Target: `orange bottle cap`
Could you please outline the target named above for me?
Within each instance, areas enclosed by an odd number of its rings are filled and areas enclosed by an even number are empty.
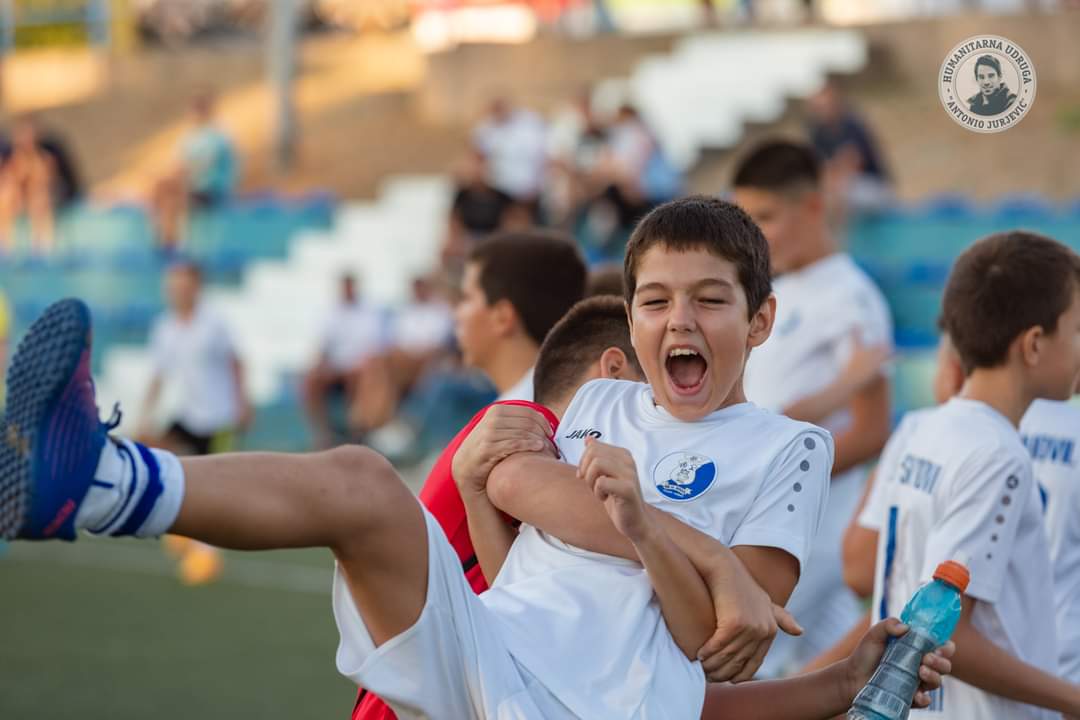
[[[965,592],[970,582],[970,572],[963,564],[953,561],[945,561],[938,566],[933,576],[934,580],[940,580],[954,587],[961,593]]]

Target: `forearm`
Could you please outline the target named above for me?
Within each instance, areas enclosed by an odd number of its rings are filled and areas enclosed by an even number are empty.
[[[1019,702],[1055,710],[1070,715],[1080,715],[1080,688],[1052,675],[1027,664],[990,641],[970,624],[969,615],[966,611],[965,616],[957,627],[953,638],[957,647],[953,663],[953,674],[957,679],[988,692]]]
[[[463,492],[462,499],[466,510],[469,534],[482,572],[489,585],[493,583],[505,560],[516,535],[515,529],[510,526],[499,509],[494,506],[486,496]]]
[[[576,477],[574,466],[544,456],[519,454],[499,464],[489,476],[487,490],[491,502],[502,511],[567,543],[591,551],[638,561],[638,555],[630,541],[615,528],[601,503],[583,482]]]
[[[796,420],[814,423],[819,423],[833,413],[843,408],[851,399],[854,390],[841,376],[832,383],[816,393],[800,399],[783,409],[782,414]]]
[[[838,663],[822,670],[781,680],[761,681],[738,684],[709,684],[701,720],[725,720],[730,717],[745,720],[823,720],[845,713],[850,707],[853,697],[845,665]]]
[[[687,557],[676,545],[663,529],[654,525],[654,530],[644,539],[635,543],[634,547],[649,577],[660,604],[665,621],[676,643],[689,660],[694,660],[698,651],[715,630],[716,624],[713,605],[710,593],[701,576]]]
[[[845,431],[834,435],[834,444],[835,452],[832,473],[836,476],[871,460],[881,451],[887,438],[888,430],[887,425],[883,428],[870,429],[854,425]]]

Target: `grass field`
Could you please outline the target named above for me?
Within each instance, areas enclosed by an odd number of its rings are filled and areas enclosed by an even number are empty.
[[[76,543],[15,543],[0,551],[0,719],[169,720],[183,718],[346,719],[349,714],[356,689],[336,672],[334,660],[337,638],[330,607],[331,556],[325,551],[294,551],[254,554],[228,553],[223,577],[212,586],[185,588],[173,576],[173,563],[156,541],[83,539]]]

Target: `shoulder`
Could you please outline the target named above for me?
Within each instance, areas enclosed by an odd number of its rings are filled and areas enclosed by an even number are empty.
[[[634,398],[648,386],[643,383],[622,380],[604,379],[595,379],[586,383],[579,388],[572,399],[563,416],[564,424],[569,418],[588,413],[595,413],[601,410],[612,410],[621,403],[621,407],[625,409]]]
[[[1080,407],[1069,402],[1038,399],[1033,402],[1021,421],[1021,430],[1036,429],[1040,430],[1053,428],[1064,431],[1074,428],[1080,428]]]
[[[760,445],[768,452],[767,462],[773,465],[792,454],[825,453],[831,460],[834,450],[833,436],[826,430],[811,423],[794,420],[786,416],[761,408],[756,408],[749,419],[753,424],[752,432],[756,437],[769,439]]]

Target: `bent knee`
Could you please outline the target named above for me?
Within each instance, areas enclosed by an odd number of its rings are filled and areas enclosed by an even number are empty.
[[[331,478],[331,494],[330,503],[337,514],[344,514],[355,523],[359,517],[375,522],[405,503],[413,505],[416,501],[391,464],[386,458],[369,448],[357,445],[344,445],[320,454],[324,459]]]

